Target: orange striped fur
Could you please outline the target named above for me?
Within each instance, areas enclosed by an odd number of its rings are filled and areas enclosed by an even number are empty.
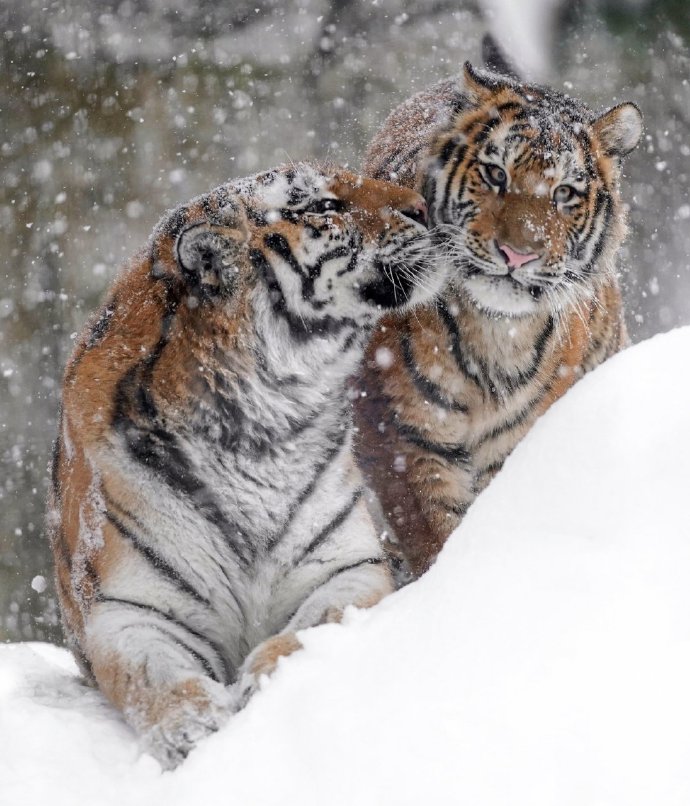
[[[392,589],[390,573],[362,496],[362,479],[352,455],[352,426],[345,385],[362,356],[368,336],[385,309],[427,300],[427,284],[440,288],[444,277],[423,261],[429,246],[423,201],[414,191],[333,169],[298,164],[226,184],[165,215],[148,244],[117,278],[101,311],[85,327],[65,372],[60,429],[55,446],[48,528],[55,560],[58,593],[66,637],[84,671],[119,709],[164,767],[175,767],[203,735],[215,730],[257,688],[259,676],[299,646],[294,631],[331,619],[349,604],[370,606]],[[424,283],[396,281],[393,265],[400,262]]]
[[[583,104],[554,91],[467,66],[462,80],[443,82],[416,95],[393,112],[372,141],[365,162],[365,173],[419,189],[427,201],[439,261],[450,265],[450,282],[441,300],[409,313],[388,315],[376,330],[357,384],[358,460],[381,503],[390,529],[390,549],[415,576],[428,568],[479,492],[486,486],[533,423],[575,381],[628,343],[614,259],[625,233],[625,216],[619,192],[621,158],[636,145],[642,131],[639,111],[626,103],[598,117]]]

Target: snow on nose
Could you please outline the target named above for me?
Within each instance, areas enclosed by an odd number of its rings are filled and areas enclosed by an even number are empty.
[[[521,253],[516,251],[506,244],[498,244],[499,250],[503,253],[507,266],[511,269],[516,269],[530,262],[539,258],[539,255],[535,253]]]

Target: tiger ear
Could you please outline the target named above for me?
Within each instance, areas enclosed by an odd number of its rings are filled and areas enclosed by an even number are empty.
[[[509,80],[504,76],[476,69],[469,61],[464,63],[464,88],[470,100],[478,105],[490,99],[499,90],[510,86]]]
[[[193,294],[206,298],[230,296],[235,289],[240,268],[246,258],[249,235],[246,222],[233,216],[233,220],[226,226],[205,221],[188,225],[177,237],[175,253],[178,265],[187,286]]]
[[[641,112],[635,104],[627,102],[614,107],[602,115],[595,121],[593,126],[595,134],[602,145],[607,155],[622,158],[633,150],[639,142],[643,131],[643,124]]]

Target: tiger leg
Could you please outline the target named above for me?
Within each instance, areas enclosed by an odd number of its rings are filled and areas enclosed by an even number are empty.
[[[232,699],[223,684],[225,676],[222,660],[210,650],[203,637],[151,610],[134,609],[125,603],[106,601],[95,603],[85,624],[84,648],[100,690],[122,711],[126,720],[141,737],[145,749],[158,760],[165,769],[173,769],[183,760],[201,738],[218,730],[232,712]]]
[[[288,623],[283,631],[259,644],[247,657],[240,671],[236,692],[236,707],[243,707],[259,687],[261,678],[273,674],[281,657],[285,657],[302,648],[302,644],[296,635],[297,631],[327,623],[339,623],[342,619],[345,608],[350,605],[360,608],[372,607],[395,589],[388,565],[376,558],[337,570],[321,585],[308,596]]]
[[[405,462],[389,467],[387,483],[377,485],[377,491],[386,517],[394,532],[388,549],[391,554],[401,553],[414,579],[419,576],[431,566],[449,536],[459,524],[476,496],[474,473],[470,460],[460,462],[448,461],[420,448],[405,445]]]

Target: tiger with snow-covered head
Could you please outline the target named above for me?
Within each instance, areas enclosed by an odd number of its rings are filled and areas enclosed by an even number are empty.
[[[581,376],[628,343],[614,259],[627,229],[619,191],[621,160],[638,144],[642,129],[640,112],[634,104],[624,103],[597,116],[582,102],[545,87],[526,84],[511,76],[474,69],[468,62],[461,79],[444,81],[418,94],[393,111],[368,148],[364,172],[419,189],[425,196],[438,249],[450,266],[450,283],[441,300],[412,313],[386,317],[372,340],[358,384],[365,394],[357,399],[358,453],[361,466],[379,497],[394,535],[391,550],[400,554],[415,575],[425,571],[473,501],[536,419]]]
[[[48,520],[64,629],[83,671],[120,710],[165,768],[177,765],[201,737],[214,730],[249,697],[261,674],[270,672],[279,658],[299,647],[294,631],[337,618],[346,605],[370,606],[391,590],[390,573],[362,497],[362,479],[352,457],[352,423],[344,384],[362,357],[365,342],[382,312],[427,300],[443,284],[443,274],[424,259],[429,246],[425,203],[416,192],[335,169],[299,164],[224,185],[167,214],[154,232],[149,245],[116,281],[101,312],[84,330],[66,370],[60,429],[54,452],[52,497]]]

